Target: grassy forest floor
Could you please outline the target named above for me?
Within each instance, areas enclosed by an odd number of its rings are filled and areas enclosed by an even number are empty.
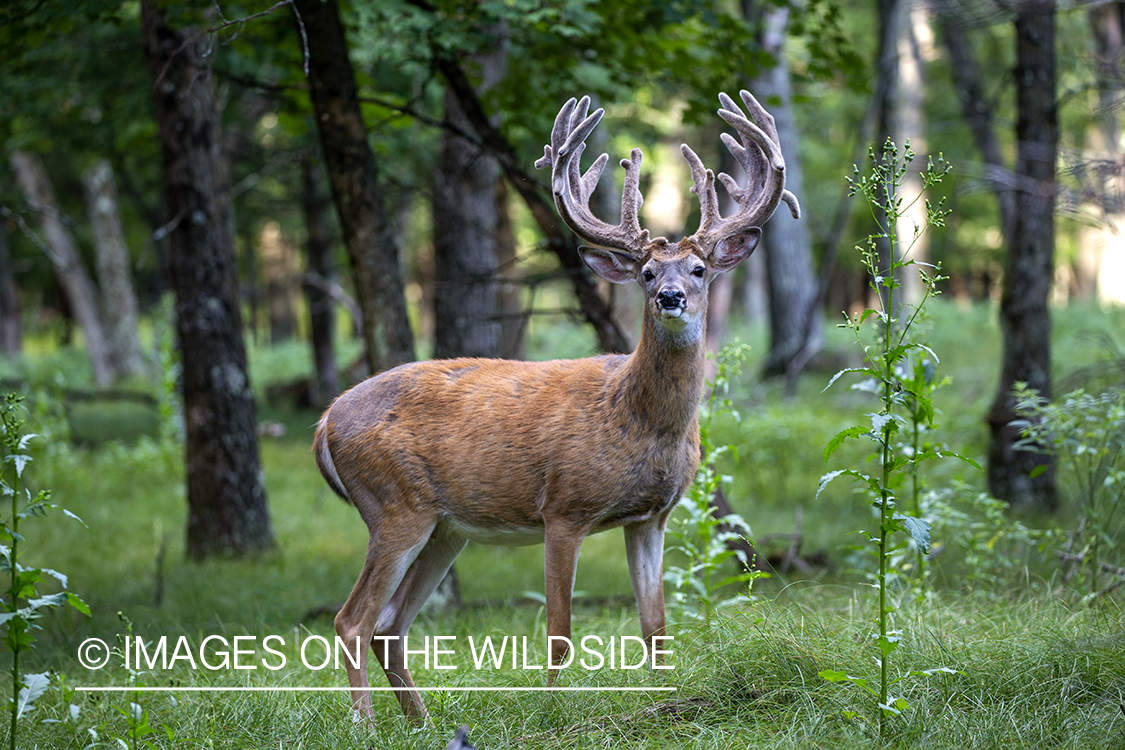
[[[21,724],[20,747],[293,748],[443,748],[462,723],[478,748],[831,748],[879,746],[875,705],[862,691],[817,676],[828,668],[874,679],[878,671],[870,632],[877,605],[861,571],[857,529],[874,527],[866,501],[840,482],[815,498],[819,477],[834,466],[863,465],[865,445],[849,443],[826,466],[821,453],[832,435],[873,409],[871,400],[841,383],[821,394],[832,372],[809,372],[793,400],[752,374],[765,349],[762,331],[734,332],[754,347],[744,375],[731,391],[743,419],[719,424],[716,442],[738,446],[739,461],[721,467],[733,477],[729,498],[760,539],[792,532],[801,507],[801,554],[809,561],[822,551],[827,564],[755,582],[752,601],[723,609],[708,626],[671,609],[674,670],[566,670],[560,684],[577,687],[671,687],[676,692],[433,692],[425,697],[436,727],[418,730],[407,726],[390,694],[375,694],[377,729],[353,724],[347,693],[82,693],[86,686],[232,687],[236,686],[345,687],[344,670],[303,666],[295,645],[315,635],[333,638],[331,611],[346,599],[365,555],[367,534],[355,511],[328,492],[308,452],[316,413],[266,406],[259,418],[286,426],[284,436],[263,438],[262,455],[278,549],[255,559],[184,562],[183,537],[186,509],[179,447],[157,440],[76,445],[64,440],[57,407],[32,405],[33,430],[45,432],[28,475],[33,486],[52,488],[54,501],[81,516],[89,530],[60,516],[27,522],[26,562],[68,573],[69,586],[92,606],[93,617],[57,610],[45,617],[24,671],[54,671],[63,679]],[[941,748],[1113,748],[1125,746],[1125,601],[1120,590],[1086,607],[1076,580],[1065,581],[1054,554],[1076,522],[1072,507],[1049,519],[991,516],[980,495],[984,476],[958,461],[929,470],[927,481],[940,500],[928,589],[918,596],[900,576],[894,594],[902,643],[891,661],[895,675],[947,666],[956,672],[906,677],[894,689],[911,707],[888,723],[885,746]],[[525,635],[543,651],[542,548],[504,549],[471,545],[456,562],[464,605],[459,611],[424,611],[410,637],[454,636],[456,670],[416,669],[417,683],[435,686],[542,686],[541,670],[473,668],[467,639]],[[990,308],[934,304],[928,340],[953,382],[935,394],[941,438],[962,453],[982,458],[988,435],[982,417],[993,395],[999,359],[999,335]],[[621,532],[588,538],[578,563],[575,637],[638,635]],[[191,669],[183,659],[172,669],[125,670],[118,655],[101,671],[86,670],[75,659],[81,643],[94,636],[110,644],[130,632],[154,645],[161,636],[198,646],[207,636],[249,636],[252,669]],[[1059,379],[1107,358],[1106,336],[1124,346],[1125,313],[1071,306],[1055,313],[1054,354]],[[45,347],[15,369],[7,362],[2,378],[31,374],[40,392],[81,385],[81,364]],[[255,387],[303,372],[310,366],[303,345],[253,349]],[[530,342],[534,358],[589,351],[584,332],[560,324]],[[266,668],[262,644],[269,634],[283,638],[284,669]],[[840,330],[825,332],[839,368],[854,356]],[[1119,537],[1112,561],[1125,565]],[[386,685],[376,666],[372,685]]]

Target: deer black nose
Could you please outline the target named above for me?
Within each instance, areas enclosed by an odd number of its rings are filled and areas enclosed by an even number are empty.
[[[686,307],[686,296],[683,291],[672,289],[666,289],[659,292],[657,298],[658,304],[663,308],[668,309],[682,307]]]

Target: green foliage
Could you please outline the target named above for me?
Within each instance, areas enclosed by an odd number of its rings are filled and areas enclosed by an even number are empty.
[[[0,407],[0,426],[3,430],[4,464],[0,479],[0,495],[11,498],[11,515],[0,521],[0,572],[8,574],[10,585],[4,595],[0,623],[4,633],[3,644],[12,656],[12,694],[9,702],[10,722],[10,747],[15,750],[19,720],[28,714],[50,685],[49,673],[23,673],[20,665],[21,655],[30,650],[35,640],[32,630],[47,609],[67,605],[89,616],[91,610],[82,599],[67,589],[68,580],[65,575],[49,568],[25,566],[20,563],[24,538],[20,532],[21,520],[44,516],[56,509],[81,522],[75,515],[49,502],[50,492],[41,489],[34,497],[29,489],[22,486],[25,470],[32,459],[27,446],[37,435],[23,431],[25,421],[19,416],[21,397],[8,393]],[[38,587],[49,578],[58,583],[62,590],[58,593],[40,594]]]
[[[1008,504],[957,481],[952,487],[926,490],[920,499],[919,515],[930,521],[933,537],[941,541],[934,546],[933,557],[942,562],[941,572],[946,582],[955,588],[964,587],[998,592],[1018,582],[1022,584],[1030,563],[1038,562],[1035,557],[1057,538],[1055,529],[1033,529],[1010,515]],[[934,572],[932,566],[926,569],[929,576]]]
[[[880,410],[867,415],[870,421],[843,429],[829,441],[824,450],[825,462],[846,440],[864,438],[871,440],[878,473],[868,474],[850,467],[823,474],[817,494],[839,476],[851,477],[868,497],[880,520],[875,531],[861,531],[878,564],[871,585],[879,592],[875,639],[880,677],[877,682],[829,669],[819,673],[826,681],[851,683],[876,698],[880,738],[886,733],[886,718],[900,715],[910,706],[904,698],[891,696],[890,689],[910,674],[890,677],[890,657],[901,643],[901,631],[894,629],[892,617],[895,608],[888,598],[889,570],[893,556],[906,542],[895,542],[895,534],[901,532],[915,543],[919,563],[931,547],[929,520],[899,512],[898,493],[906,478],[911,479],[915,512],[919,509],[919,465],[947,457],[956,457],[974,465],[974,461],[922,440],[922,431],[932,426],[935,411],[930,397],[936,386],[937,353],[915,338],[916,326],[926,301],[936,294],[940,268],[930,274],[912,260],[902,260],[927,226],[942,226],[948,211],[927,201],[926,226],[914,226],[913,238],[898,237],[898,222],[910,210],[898,192],[907,175],[914,157],[908,143],[902,152],[888,139],[879,157],[871,151],[872,171],[869,176],[854,168],[856,178],[849,178],[850,193],[862,196],[880,230],[867,238],[866,245],[857,247],[881,304],[845,320],[844,326],[851,331],[864,354],[864,366],[842,370],[832,377],[825,390],[845,374],[856,373],[865,377],[856,387],[879,397]],[[917,270],[925,292],[913,311],[896,303],[895,295],[902,272]],[[933,187],[950,169],[939,156],[936,165],[932,160],[920,174],[923,189]],[[865,341],[868,321],[872,322],[874,341]],[[885,243],[886,260],[881,258],[880,242]],[[936,670],[924,670],[915,674],[932,674]],[[909,440],[900,438],[907,431]]]
[[[687,515],[675,518],[670,533],[673,542],[670,549],[687,556],[687,567],[668,565],[664,579],[674,586],[673,601],[688,617],[700,617],[709,628],[718,608],[748,600],[754,581],[769,574],[752,569],[753,561],[728,546],[731,541],[751,538],[752,532],[747,522],[735,513],[716,518],[713,500],[722,487],[729,486],[731,478],[716,471],[716,460],[729,453],[737,463],[737,448],[731,444],[716,445],[713,439],[713,419],[726,414],[738,422],[740,417],[729,397],[729,384],[740,373],[749,346],[729,343],[715,357],[716,375],[708,385],[708,396],[700,410],[700,436],[702,459],[694,481],[678,505]],[[732,559],[737,561],[740,572],[723,576],[723,569]],[[739,594],[724,596],[724,589],[737,585]]]
[[[1077,513],[1081,519],[1079,530],[1080,547],[1076,552],[1069,547],[1063,554],[1064,562],[1080,562],[1084,568],[1088,587],[1087,600],[1092,602],[1105,592],[1100,587],[1104,572],[1116,580],[1108,586],[1116,589],[1125,578],[1119,567],[1107,564],[1107,558],[1116,557],[1122,536],[1125,517],[1125,388],[1111,387],[1099,394],[1087,393],[1080,389],[1051,402],[1024,383],[1017,383],[1015,391],[1018,400],[1016,410],[1022,418],[1015,423],[1021,430],[1022,439],[1016,446],[1025,450],[1047,451],[1056,455],[1068,477]]]

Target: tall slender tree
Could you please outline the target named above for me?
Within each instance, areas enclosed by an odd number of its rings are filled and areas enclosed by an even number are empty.
[[[19,354],[22,349],[22,329],[19,304],[9,248],[7,224],[7,220],[0,220],[0,353],[7,355]]]
[[[104,330],[98,310],[97,291],[82,261],[77,244],[70,230],[64,222],[53,188],[41,159],[35,154],[17,151],[11,155],[11,164],[30,208],[37,213],[45,244],[43,248],[50,258],[60,285],[65,291],[69,305],[82,329],[95,383],[99,385],[108,384],[113,378],[114,371]]]
[[[381,191],[378,170],[361,112],[356,81],[336,0],[294,0],[292,6],[302,42],[307,44],[309,89],[325,164],[352,269],[358,301],[362,311],[365,349],[370,372],[377,372],[414,359],[414,343],[407,312],[402,271],[400,267],[397,232]]]
[[[462,356],[495,357],[501,356],[503,343],[498,293],[498,251],[500,214],[496,194],[501,172],[495,159],[480,147],[447,128],[443,133],[438,168],[434,175],[433,210],[433,231],[435,278],[434,302],[435,324],[434,357],[441,358]],[[478,91],[483,91],[503,76],[507,54],[501,35],[497,32],[494,50],[475,56],[474,62],[481,67],[482,78]],[[452,91],[445,93],[445,118],[461,131],[472,133],[473,128]]]
[[[760,252],[764,251],[769,305],[770,347],[764,367],[765,375],[783,375],[793,360],[807,345],[815,346],[820,334],[821,311],[811,304],[816,293],[816,283],[807,221],[793,221],[790,215],[775,214],[764,226]],[[760,74],[755,82],[754,91],[761,101],[768,101],[774,117],[786,166],[786,185],[797,195],[803,195],[803,174],[798,148],[800,138],[790,103],[792,92],[785,42],[789,18],[789,7],[745,10],[759,26],[759,40],[763,50],[774,58],[775,64]]]
[[[141,374],[145,368],[138,330],[138,306],[130,265],[130,258],[122,227],[113,170],[108,160],[99,158],[83,175],[82,179],[85,192],[88,212],[93,232],[102,309],[111,366],[119,378]]]
[[[151,78],[155,118],[161,148],[164,202],[170,219],[170,277],[176,296],[176,330],[182,354],[182,381],[186,435],[187,494],[188,498],[187,553],[198,559],[215,554],[243,554],[270,547],[275,543],[261,473],[255,405],[250,385],[242,329],[228,168],[223,157],[212,70],[215,49],[206,33],[194,27],[178,28],[169,23],[166,10],[151,0],[142,0],[141,11],[145,54]]]
[[[1000,382],[987,418],[991,431],[988,455],[988,480],[992,493],[1016,506],[1050,512],[1058,507],[1053,461],[1047,454],[1017,449],[1019,429],[1011,424],[1015,418],[1014,384],[1023,381],[1047,398],[1051,397],[1051,317],[1048,303],[1053,275],[1055,232],[1056,164],[1058,145],[1057,81],[1055,43],[1056,5],[1055,0],[1022,0],[1016,4],[1016,66],[1014,72],[1017,112],[1016,132],[1017,148],[1015,206],[1000,307],[1000,324],[1003,342]]]
[[[325,179],[323,165],[315,155],[311,153],[302,158],[302,205],[307,231],[306,247],[307,273],[304,289],[310,314],[310,337],[313,350],[316,376],[312,390],[312,401],[319,406],[324,406],[339,393],[339,386],[334,354],[335,306],[326,286],[333,283],[335,272],[333,257],[333,234],[330,224],[330,199],[322,185]]]

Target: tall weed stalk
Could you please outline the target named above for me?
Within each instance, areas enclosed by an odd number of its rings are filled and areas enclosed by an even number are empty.
[[[824,451],[825,462],[845,440],[865,438],[872,442],[877,471],[870,475],[856,469],[840,469],[821,476],[818,496],[836,477],[849,476],[863,488],[879,518],[875,530],[860,530],[878,563],[871,586],[879,593],[875,632],[879,675],[876,681],[830,669],[819,672],[823,680],[852,683],[876,700],[880,738],[885,735],[887,719],[909,708],[906,699],[893,696],[890,688],[909,675],[953,671],[944,667],[891,677],[891,656],[900,644],[901,632],[892,626],[895,608],[888,596],[891,557],[905,548],[907,541],[896,541],[895,535],[902,531],[916,544],[919,565],[930,548],[930,523],[919,516],[899,512],[899,492],[905,490],[916,513],[921,486],[918,471],[922,463],[953,455],[975,465],[974,461],[925,442],[923,432],[932,426],[934,413],[931,395],[937,383],[934,371],[940,361],[935,351],[917,339],[918,325],[925,303],[937,294],[940,268],[904,259],[927,227],[942,226],[947,215],[943,199],[935,208],[927,199],[925,225],[914,225],[913,237],[900,238],[897,227],[910,208],[899,193],[915,156],[908,144],[901,153],[889,138],[878,158],[872,150],[872,172],[863,176],[855,166],[848,193],[863,197],[879,230],[857,247],[879,305],[847,318],[842,325],[853,333],[864,354],[864,366],[840,371],[829,382],[826,390],[845,374],[854,373],[863,377],[855,387],[877,395],[880,409],[867,415],[870,421],[842,430],[829,441]],[[899,302],[900,275],[917,271],[924,293],[914,308]],[[950,169],[940,156],[919,173],[924,190],[939,182]],[[881,242],[886,249],[885,258],[880,253]]]

